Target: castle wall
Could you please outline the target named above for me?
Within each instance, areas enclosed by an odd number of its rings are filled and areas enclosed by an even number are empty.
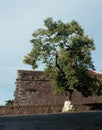
[[[17,105],[52,105],[56,104],[61,105],[65,100],[65,96],[61,94],[59,95],[55,95],[53,94],[53,90],[50,83],[49,84],[49,80],[46,78],[47,79],[42,79],[41,76],[43,73],[42,71],[30,71],[18,70],[16,84],[16,89],[14,95],[15,99],[14,100],[14,104]]]
[[[14,105],[20,106],[23,105],[63,105],[66,98],[64,94],[54,95],[53,93],[53,89],[48,78],[44,79],[44,77],[42,80],[41,76],[43,73],[43,71],[30,71],[22,70],[18,70],[17,73],[16,85],[16,89],[14,95],[15,99],[14,100]],[[86,98],[82,96],[79,92],[75,91],[72,96],[72,103],[75,104],[89,104],[98,103],[102,103],[102,96],[94,96]]]

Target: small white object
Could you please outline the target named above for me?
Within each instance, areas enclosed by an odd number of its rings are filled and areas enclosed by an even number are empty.
[[[63,106],[62,112],[67,112],[71,110],[72,110],[73,106],[72,104],[71,106],[71,101],[65,101],[64,104],[64,108]]]

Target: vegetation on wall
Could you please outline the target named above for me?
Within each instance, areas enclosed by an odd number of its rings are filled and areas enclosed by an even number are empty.
[[[14,102],[14,100],[6,100],[8,101],[4,101],[6,102],[5,106],[13,106]]]

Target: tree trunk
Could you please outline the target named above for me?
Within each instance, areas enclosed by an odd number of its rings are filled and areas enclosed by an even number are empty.
[[[67,90],[69,91],[65,92],[66,100],[71,101],[72,103],[72,98],[73,90]]]
[[[67,112],[72,110],[73,108],[72,102],[72,98],[73,90],[69,90],[71,91],[68,91],[65,93],[66,97],[66,99],[64,103],[64,108],[63,106],[62,112]]]

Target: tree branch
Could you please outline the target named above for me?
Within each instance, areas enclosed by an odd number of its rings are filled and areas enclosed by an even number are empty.
[[[55,60],[55,66],[60,70],[63,75],[65,75],[65,74],[61,68],[58,64],[58,54],[56,52],[56,60],[55,58],[56,62]]]

